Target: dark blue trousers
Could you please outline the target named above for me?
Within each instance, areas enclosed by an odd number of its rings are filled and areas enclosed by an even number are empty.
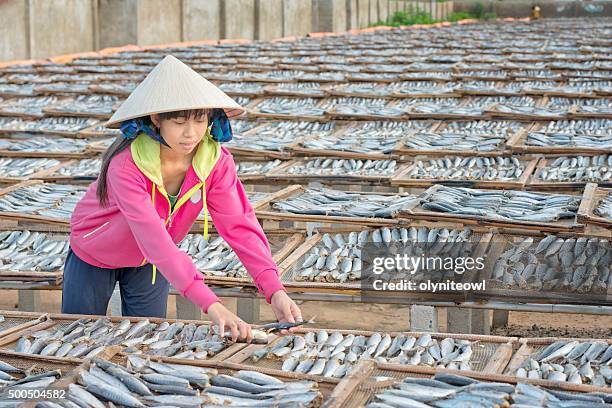
[[[113,269],[100,268],[89,264],[79,258],[70,248],[64,265],[62,299],[62,313],[77,314],[106,315],[107,307],[117,282],[119,282],[123,316],[152,317],[166,318],[167,302],[170,284],[159,271],[157,271],[155,284],[151,285],[152,273],[152,264],[147,264],[141,267],[129,267]]]

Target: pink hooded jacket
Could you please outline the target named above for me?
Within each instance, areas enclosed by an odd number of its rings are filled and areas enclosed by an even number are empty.
[[[264,294],[268,303],[275,292],[284,289],[279,279],[277,267],[271,256],[270,247],[237,174],[231,153],[207,136],[199,145],[191,166],[186,174],[173,213],[163,185],[158,142],[141,133],[130,146],[115,156],[110,163],[107,175],[108,207],[101,207],[96,196],[97,181],[91,184],[86,194],[76,206],[71,219],[70,245],[75,254],[84,261],[95,266],[109,269],[142,266],[148,261],[158,268],[176,290],[206,312],[211,304],[220,300],[204,282],[203,278],[188,255],[176,246],[188,233],[204,206],[205,216],[208,209],[219,234],[233,249],[253,279],[258,290]]]

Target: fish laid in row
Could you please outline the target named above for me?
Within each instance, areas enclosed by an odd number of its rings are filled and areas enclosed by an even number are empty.
[[[432,378],[406,377],[402,380],[398,381],[392,386],[376,393],[365,408],[452,408],[461,407],[484,408],[503,408],[507,407],[526,408],[536,407],[547,408],[577,407],[608,408],[612,407],[612,397],[599,393],[576,393],[549,389],[521,382],[514,384],[509,383],[480,381],[472,378],[454,374],[438,373]],[[378,381],[392,380],[388,377],[377,377]]]
[[[550,344],[528,357],[513,375],[523,378],[538,379],[544,379],[555,381],[568,382],[574,384],[587,384],[602,387],[612,387],[612,345],[604,341],[587,341],[561,340]]]
[[[440,185],[433,188],[422,195],[421,202],[422,208],[430,211],[465,216],[477,216],[494,220],[511,221],[547,222],[568,218],[575,218],[580,201],[579,196],[506,190],[484,190],[465,188],[458,188]]]
[[[32,136],[26,139],[4,139],[0,140],[0,150],[5,150],[13,152],[32,153],[81,153],[85,151],[90,142],[85,139],[78,139],[58,137]]]
[[[64,219],[70,219],[75,206],[85,193],[87,188],[82,186],[58,184],[34,184],[14,190],[0,197],[0,211],[25,214],[33,214],[50,217]]]
[[[409,365],[422,365],[461,370],[471,370],[470,360],[476,347],[485,347],[466,340],[450,338],[437,339],[428,334],[423,334],[418,337],[406,335],[398,335],[394,337],[387,333],[374,333],[368,336],[330,332],[322,329],[316,332],[312,331],[302,335],[289,335],[283,336],[269,346],[254,351],[250,358],[254,363],[264,359],[281,360],[283,371],[337,378],[341,378],[348,374],[361,359],[373,359],[382,363]]]
[[[517,181],[523,174],[526,166],[515,157],[490,157],[468,156],[464,157],[454,156],[447,156],[440,158],[434,158],[427,160],[418,160],[414,163],[414,167],[406,175],[406,177],[416,179],[466,180],[476,180]]]
[[[547,163],[538,176],[542,181],[555,182],[608,182],[612,181],[612,155],[600,155],[596,156],[561,156]]]
[[[562,238],[555,235],[549,235],[537,242],[532,237],[520,238],[510,241],[502,254],[498,257],[493,268],[492,278],[508,288],[523,289],[542,291],[558,290],[581,293],[606,293],[608,288],[612,287],[612,276],[610,269],[612,261],[612,251],[608,241],[604,239],[583,237],[571,238]]]
[[[257,161],[240,161],[236,163],[236,168],[238,176],[251,175],[265,175],[270,171],[276,168],[282,164],[281,160],[276,159],[272,161],[265,161],[261,162]]]
[[[59,271],[63,267],[69,246],[68,235],[53,238],[47,234],[39,232],[32,232],[28,230],[17,231],[6,231],[0,232],[0,271],[35,271],[50,272]]]
[[[21,337],[15,345],[15,351],[30,354],[48,356],[82,358],[91,358],[104,351],[106,347],[117,345],[124,347],[123,351],[127,353],[189,359],[205,359],[218,353],[228,347],[231,339],[231,333],[225,333],[224,338],[219,335],[218,327],[207,324],[197,325],[193,323],[173,322],[153,323],[146,319],[135,322],[126,319],[114,324],[107,318],[94,320],[86,318],[82,318],[67,325],[39,331]],[[267,343],[267,335],[259,330],[254,330],[254,342]]]
[[[595,215],[608,219],[608,220],[612,220],[612,193],[607,195],[599,201],[593,211]]]
[[[13,158],[8,157],[4,158],[0,158],[0,177],[26,177],[41,171],[46,170],[59,164],[59,160],[47,158]]]
[[[250,407],[319,407],[323,397],[314,381],[284,381],[256,371],[243,370],[228,374],[220,374],[217,369],[180,364],[160,363],[129,355],[126,366],[94,358],[88,369],[79,370],[78,384],[70,384],[65,399],[40,403],[36,407],[45,408],[70,407],[74,405],[98,408],[115,405],[136,408],[143,408],[147,406],[170,406],[183,408],[200,407],[229,407],[233,406]]]
[[[475,248],[475,243],[470,229],[461,230],[442,228],[429,228],[423,226],[404,228],[389,228],[385,227],[373,230],[354,231],[347,234],[323,234],[322,239],[303,257],[303,261],[297,265],[294,280],[301,281],[336,282],[341,283],[362,280],[362,270],[366,268],[362,257],[365,245],[373,245],[377,247],[392,248],[394,252],[417,257],[425,255],[442,257],[447,256],[455,257],[471,255]],[[421,271],[389,271],[378,276],[383,279],[409,279],[413,281],[424,279],[439,281],[449,278],[458,279],[451,270],[446,270],[442,268],[425,267]]]
[[[188,234],[179,245],[179,249],[184,251],[192,258],[197,269],[209,276],[240,278],[250,278],[244,266],[231,247],[224,241],[222,237],[217,237],[209,242],[205,240],[201,234]]]
[[[281,200],[272,201],[272,208],[284,212],[309,215],[322,215],[352,217],[364,217],[391,218],[401,210],[411,208],[417,200],[416,196],[406,194],[396,195],[363,194],[356,192],[347,192],[325,188],[315,189],[308,188],[301,194]]]
[[[317,158],[301,163],[297,163],[285,169],[285,172],[292,175],[313,176],[392,176],[395,172],[397,164],[396,160],[371,160],[349,159]]]
[[[565,132],[553,133],[529,132],[525,141],[526,146],[546,147],[548,148],[555,147],[589,148],[607,150],[612,149],[612,135],[600,135],[578,134],[574,134],[564,131]]]

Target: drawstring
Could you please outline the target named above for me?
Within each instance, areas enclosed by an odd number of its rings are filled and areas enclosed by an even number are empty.
[[[202,187],[202,194],[204,214],[204,239],[208,241],[208,214],[206,202],[205,184],[203,182]],[[157,269],[155,265],[152,265],[152,279],[151,284],[154,285],[156,280],[156,271]],[[153,182],[152,193],[152,204],[154,207],[155,199],[155,192],[156,186]]]
[[[154,285],[156,280],[156,266],[154,265],[152,265],[152,279],[151,284]],[[152,204],[154,208],[155,197],[155,193],[156,185],[157,184],[153,183],[152,192]]]
[[[202,187],[202,195],[204,214],[204,240],[208,240],[208,216],[206,200],[205,185],[203,182]]]

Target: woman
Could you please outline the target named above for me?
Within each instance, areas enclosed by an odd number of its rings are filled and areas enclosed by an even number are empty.
[[[300,309],[288,296],[279,280],[277,268],[271,256],[269,245],[237,176],[232,155],[218,143],[232,138],[227,114],[234,116],[245,111],[237,103],[182,62],[168,55],[150,73],[113,115],[106,125],[110,127],[121,126],[122,136],[112,144],[103,156],[100,175],[77,205],[71,219],[70,249],[65,263],[62,302],[62,313],[71,313],[104,315],[116,282],[120,285],[123,316],[165,317],[169,285],[196,304],[220,326],[222,336],[227,328],[232,331],[232,338],[251,340],[252,334],[249,326],[226,308],[206,284],[189,256],[176,246],[186,235],[204,208],[204,238],[207,239],[207,214],[209,210],[219,235],[233,248],[280,321],[301,321]]]

